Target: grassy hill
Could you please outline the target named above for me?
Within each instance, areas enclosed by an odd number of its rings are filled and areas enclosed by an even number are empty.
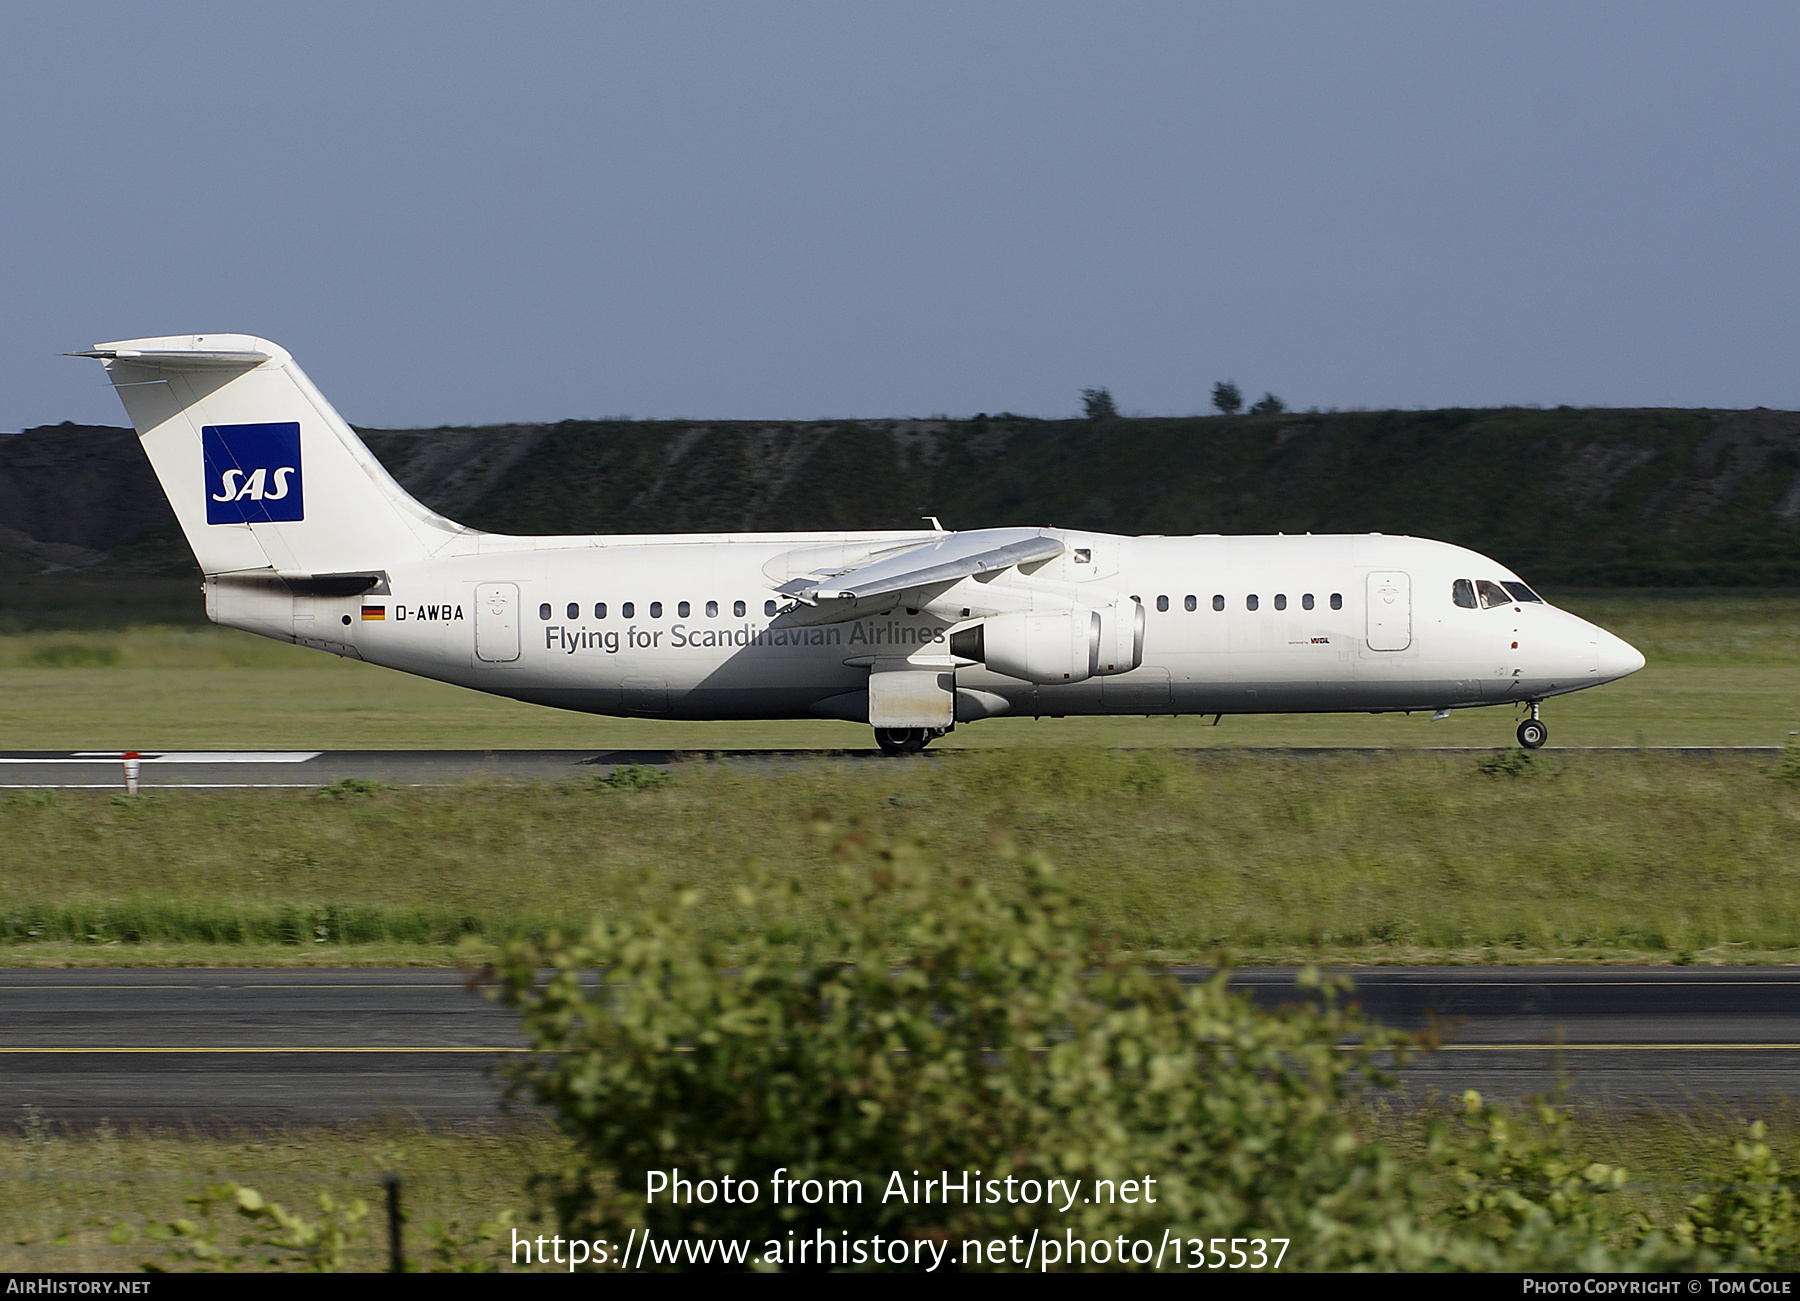
[[[372,449],[408,488],[439,511],[477,527],[515,533],[904,527],[931,513],[953,528],[1048,524],[1131,533],[1386,531],[1433,537],[1479,549],[1545,586],[1800,586],[1800,412],[1508,408],[1071,421],[979,416],[970,421],[706,422],[571,421],[547,426],[364,432]],[[65,425],[0,436],[0,626],[199,619],[196,572],[130,431]]]
[[[806,424],[579,422],[493,434],[508,443],[509,459],[461,501],[459,518],[484,528],[554,532],[905,526],[929,512],[956,529],[1001,524],[1056,524],[1131,533],[1383,531],[1435,537],[1479,549],[1546,583],[1590,586],[1787,585],[1800,583],[1800,413],[1655,410],[1500,409],[1086,421],[979,418],[971,421],[873,421]],[[404,482],[428,478],[414,468],[441,433],[370,433],[370,443]]]

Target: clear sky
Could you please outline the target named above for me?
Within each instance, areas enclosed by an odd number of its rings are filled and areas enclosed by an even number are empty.
[[[125,423],[98,366],[57,356],[102,340],[237,330],[284,344],[350,421],[394,427],[611,416],[711,418],[1075,414],[1083,386],[1108,385],[1127,415],[1202,412],[1217,379],[1303,407],[1575,404],[1800,408],[1800,5],[1792,1],[1312,3],[983,3],[255,3],[5,4],[0,56],[0,431],[59,421]]]

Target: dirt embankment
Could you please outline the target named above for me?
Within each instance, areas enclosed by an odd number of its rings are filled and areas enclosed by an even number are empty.
[[[1800,412],[1557,409],[1302,413],[1245,417],[1042,421],[1006,415],[962,421],[698,422],[611,421],[424,431],[366,431],[366,442],[406,489],[435,510],[472,527],[515,533],[655,532],[909,527],[932,513],[954,528],[1047,523],[1125,533],[1390,531],[1444,539],[1493,555],[1541,581],[1574,585],[1800,585]],[[0,436],[0,570],[19,576],[191,566],[171,512],[131,430],[64,424]]]

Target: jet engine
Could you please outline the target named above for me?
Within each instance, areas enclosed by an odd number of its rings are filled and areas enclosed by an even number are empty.
[[[1126,673],[1139,667],[1143,663],[1146,619],[1145,606],[1132,597],[1100,610],[1101,624],[1100,652],[1094,673],[1098,676]]]
[[[1144,612],[1141,603],[1132,601],[1098,610],[1082,607],[1060,612],[1017,612],[1000,615],[951,635],[951,654],[981,663],[997,673],[1043,685],[1076,683],[1092,676],[1128,672],[1142,662]]]

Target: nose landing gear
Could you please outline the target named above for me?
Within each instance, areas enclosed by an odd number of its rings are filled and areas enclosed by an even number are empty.
[[[882,751],[888,754],[907,754],[919,752],[931,741],[948,732],[948,728],[879,728],[875,728],[875,738]]]
[[[1541,701],[1529,701],[1531,716],[1520,723],[1516,733],[1518,742],[1521,747],[1534,750],[1541,747],[1546,743],[1548,734],[1547,728],[1540,718]]]

